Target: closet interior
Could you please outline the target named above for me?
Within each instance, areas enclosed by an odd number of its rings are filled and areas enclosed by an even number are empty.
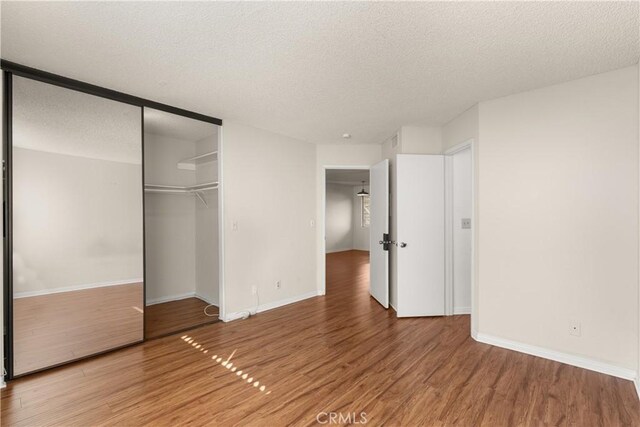
[[[217,125],[144,107],[144,192],[145,214],[145,273],[146,283],[145,306],[145,339],[154,338],[214,322],[219,320],[219,231],[218,227],[219,183],[218,152],[220,131]]]

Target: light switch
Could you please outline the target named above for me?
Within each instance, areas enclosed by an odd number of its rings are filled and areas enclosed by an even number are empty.
[[[461,221],[461,228],[464,229],[471,229],[471,219],[469,218],[462,218]]]

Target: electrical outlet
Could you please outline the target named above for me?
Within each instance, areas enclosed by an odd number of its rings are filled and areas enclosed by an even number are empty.
[[[471,219],[469,218],[462,218],[461,221],[461,228],[464,229],[471,229]]]
[[[252,290],[252,295],[257,295],[257,286],[252,286],[251,292]]]
[[[281,282],[282,281],[278,280],[275,285],[276,285],[276,289],[280,289],[281,287]]]
[[[575,320],[570,320],[569,323],[569,334],[575,336],[580,337],[581,335],[581,323]]]

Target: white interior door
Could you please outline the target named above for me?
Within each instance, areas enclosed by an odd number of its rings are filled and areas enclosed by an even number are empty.
[[[445,315],[445,217],[444,184],[444,155],[398,155],[396,162],[396,184],[397,244],[397,284],[398,300],[397,311],[398,317]]]
[[[370,294],[387,309],[389,305],[389,244],[380,244],[384,240],[388,240],[389,226],[389,161],[386,159],[370,168]]]

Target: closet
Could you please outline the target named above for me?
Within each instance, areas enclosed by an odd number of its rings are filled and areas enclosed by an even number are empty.
[[[218,126],[161,111],[144,108],[144,174],[146,290],[145,301],[145,338],[152,338],[177,332],[218,320],[219,307],[218,222]]]
[[[5,378],[11,379],[219,320],[220,289],[219,160],[220,119],[162,104],[3,60],[3,139],[4,275],[3,279]]]

